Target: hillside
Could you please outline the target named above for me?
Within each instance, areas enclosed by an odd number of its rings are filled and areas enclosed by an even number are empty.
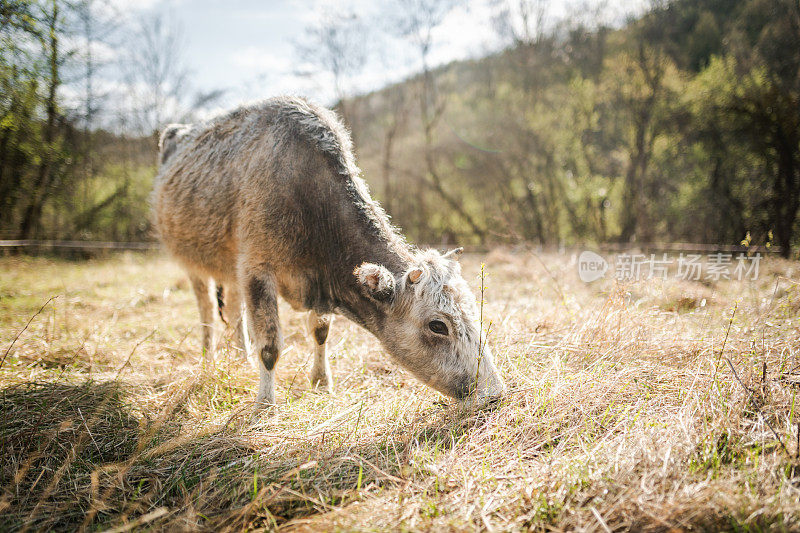
[[[361,166],[369,183],[395,221],[414,241],[430,243],[494,243],[529,242],[550,245],[579,243],[677,241],[736,244],[742,241],[779,247],[788,258],[797,242],[800,187],[800,14],[793,0],[673,0],[656,6],[617,29],[596,24],[585,16],[565,19],[552,29],[508,33],[508,47],[495,55],[424,70],[405,81],[366,95],[342,99],[337,107],[352,130]],[[2,72],[7,88],[0,130],[0,233],[14,237],[137,239],[148,237],[146,194],[154,172],[156,130],[118,136],[109,147],[106,133],[81,126],[80,116],[66,116],[57,99],[59,61],[48,64],[43,56],[33,72],[21,71],[13,53],[30,53],[29,47],[13,48],[31,18],[20,15],[19,28],[2,34],[9,47]],[[134,120],[119,109],[123,124]],[[170,120],[191,119],[191,113]]]
[[[800,17],[787,2],[705,0],[701,2],[675,1],[616,30],[600,27],[589,28],[567,21],[552,33],[521,42],[491,57],[454,63],[418,76],[405,82],[344,103],[365,175],[398,224],[424,242],[532,241],[546,244],[617,241],[686,241],[737,244],[749,233],[754,241],[788,246],[797,239],[797,200],[800,189],[800,139],[798,135],[800,91],[796,75],[800,61]]]

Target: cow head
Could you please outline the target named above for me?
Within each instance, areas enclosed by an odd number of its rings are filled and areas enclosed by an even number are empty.
[[[370,263],[363,264],[354,271],[363,290],[383,308],[385,318],[376,334],[393,357],[423,382],[445,394],[459,399],[467,397],[500,397],[506,388],[496,369],[491,352],[481,333],[476,300],[462,276],[458,259],[461,248],[443,255],[433,250],[419,252],[410,266],[406,271],[396,275],[383,266]]]

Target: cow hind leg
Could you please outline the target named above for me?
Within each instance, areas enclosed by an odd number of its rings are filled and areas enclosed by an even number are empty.
[[[239,286],[235,283],[226,283],[224,293],[224,306],[225,316],[228,326],[234,329],[235,340],[237,349],[241,359],[246,359],[250,353],[250,347],[246,330],[244,306]]]
[[[217,312],[216,293],[213,280],[196,274],[190,274],[190,279],[198,304],[201,322],[202,340],[203,360],[208,363],[213,363],[214,359],[215,341],[215,319]]]
[[[330,366],[327,354],[327,347],[326,343],[330,326],[332,322],[332,315],[328,314],[321,314],[311,311],[308,315],[308,328],[314,344],[314,362],[310,377],[311,382],[313,386],[321,388],[329,392],[332,390],[332,383]]]
[[[275,392],[274,371],[283,346],[283,340],[279,322],[277,300],[278,291],[275,277],[264,268],[245,269],[241,277],[245,286],[241,289],[246,296],[247,321],[251,335],[252,347],[259,366],[259,385],[256,402],[265,405],[275,404]]]

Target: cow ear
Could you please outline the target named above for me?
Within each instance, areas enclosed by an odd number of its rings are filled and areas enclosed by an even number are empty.
[[[455,260],[459,260],[461,255],[463,252],[463,247],[459,247],[449,251],[442,256],[445,258],[447,258]]]
[[[364,263],[354,270],[354,274],[362,288],[369,296],[376,300],[383,302],[389,301],[393,298],[395,289],[395,278],[389,270],[382,266],[370,263]]]

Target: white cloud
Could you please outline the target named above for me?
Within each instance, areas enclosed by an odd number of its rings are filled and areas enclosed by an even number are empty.
[[[112,12],[123,28],[131,25],[146,12],[165,12],[180,23],[187,42],[185,51],[187,63],[194,70],[193,87],[200,91],[225,89],[224,97],[200,113],[205,117],[250,100],[261,99],[280,94],[297,94],[311,97],[323,104],[332,104],[335,97],[331,76],[321,71],[312,76],[302,76],[294,44],[301,39],[307,28],[327,12],[354,12],[370,27],[367,43],[371,53],[362,72],[345,82],[345,89],[348,94],[364,93],[413,75],[420,67],[419,51],[406,40],[398,37],[388,20],[399,7],[394,0],[239,0],[226,4],[212,0],[108,0],[97,4]],[[502,44],[494,29],[493,20],[497,7],[495,0],[473,0],[451,12],[434,32],[434,45],[430,58],[431,65],[436,66],[458,59],[481,56],[500,48]],[[589,21],[598,18],[591,8],[604,0],[552,0],[548,5],[548,19],[551,24],[584,3],[589,7],[581,12]],[[624,14],[640,10],[645,0],[611,1],[600,15],[602,19],[620,21]],[[97,59],[109,61],[109,66],[98,77],[119,77],[113,63],[115,50],[92,43],[92,51]],[[129,95],[130,87],[114,86],[113,82],[98,82],[98,92],[109,92],[106,109],[113,109],[111,94]],[[79,108],[81,89],[79,84],[66,97]],[[131,106],[128,96],[115,96],[124,105]],[[86,46],[76,38],[75,43],[78,49]],[[518,0],[509,0],[509,5],[516,6]]]
[[[126,13],[132,11],[145,11],[157,6],[173,6],[177,4],[182,4],[183,0],[173,0],[169,2],[165,2],[164,0],[110,0],[108,3],[109,7],[123,13]]]
[[[497,38],[492,25],[492,9],[484,2],[474,2],[468,7],[460,6],[449,13],[445,18],[440,26],[434,30],[435,45],[431,57],[432,64],[436,65],[446,63],[453,60],[482,55],[497,44]]]
[[[112,61],[119,57],[119,50],[107,43],[96,40],[88,41],[88,47],[92,55],[93,61],[100,64]],[[62,38],[62,43],[65,49],[75,52],[83,57],[87,50],[87,39],[83,36],[78,35],[72,36],[68,35]]]
[[[226,107],[234,107],[246,101],[253,101],[284,94],[291,94],[323,98],[327,96],[316,81],[297,74],[297,65],[288,46],[276,46],[273,50],[258,46],[248,46],[232,53],[228,56],[232,71],[237,72],[237,81],[228,88],[222,102]]]
[[[248,46],[244,48],[234,51],[230,56],[232,64],[238,68],[256,70],[261,72],[278,73],[287,73],[291,71],[292,60],[286,53],[282,54],[276,53],[275,49],[270,50],[261,46]]]

